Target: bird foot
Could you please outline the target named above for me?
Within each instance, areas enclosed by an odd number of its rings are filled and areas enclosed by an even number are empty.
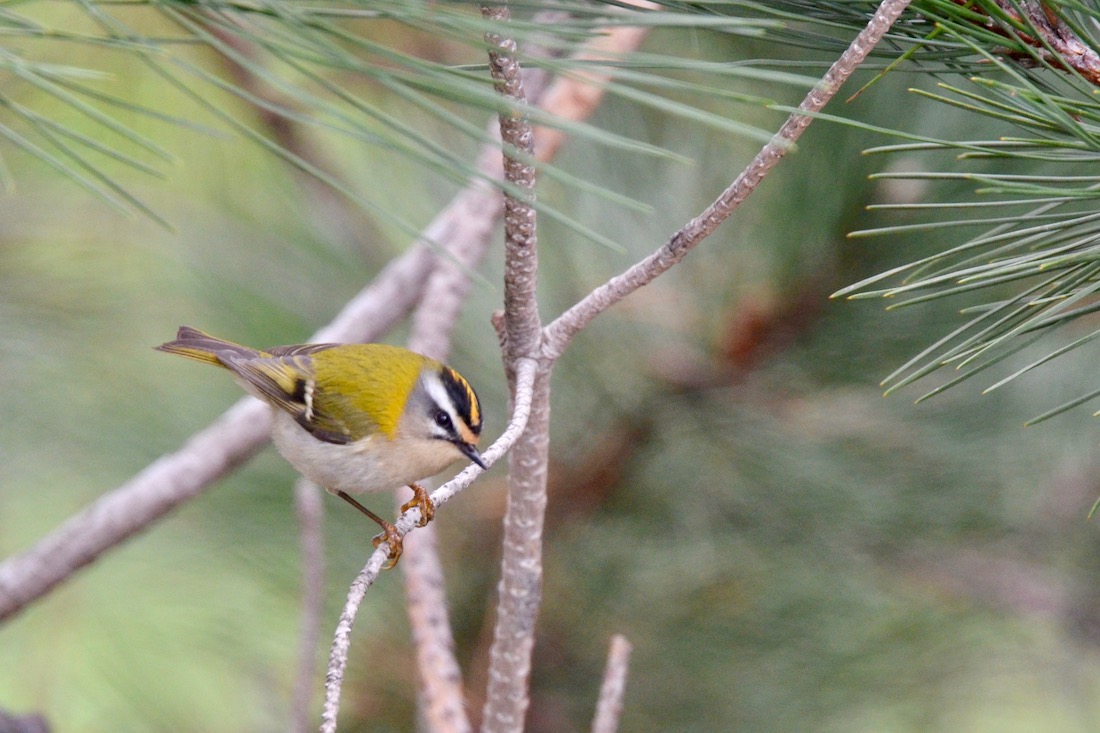
[[[402,505],[401,510],[403,512],[414,507],[420,509],[420,519],[418,525],[420,528],[426,526],[434,517],[435,507],[427,490],[418,484],[414,483],[408,486],[414,493],[414,498],[408,502]]]
[[[393,524],[385,523],[383,526],[383,532],[372,538],[372,545],[377,549],[380,545],[384,543],[388,546],[389,550],[387,563],[383,567],[384,570],[392,569],[398,562],[403,551],[403,540],[401,535]]]

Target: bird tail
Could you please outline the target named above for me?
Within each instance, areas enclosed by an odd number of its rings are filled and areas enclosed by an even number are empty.
[[[221,357],[253,358],[264,356],[264,352],[220,339],[188,326],[181,326],[178,330],[176,340],[155,347],[156,350],[178,355],[201,362],[222,367],[228,367]]]

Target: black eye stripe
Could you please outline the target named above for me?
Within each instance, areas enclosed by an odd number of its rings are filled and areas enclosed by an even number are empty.
[[[458,418],[467,425],[476,436],[481,433],[481,418],[479,401],[475,392],[466,380],[448,367],[444,367],[440,374],[441,381],[455,409]]]

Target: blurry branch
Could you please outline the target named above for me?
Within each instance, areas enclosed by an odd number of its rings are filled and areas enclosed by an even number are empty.
[[[294,504],[298,522],[302,578],[299,629],[299,657],[295,677],[291,707],[291,732],[304,733],[312,728],[310,713],[315,681],[317,646],[320,640],[325,597],[325,566],[323,524],[324,516],[323,489],[302,477],[295,483]]]
[[[25,716],[15,716],[0,709],[0,733],[50,733],[50,727],[45,718],[37,713]]]
[[[335,732],[342,683],[350,648],[350,631],[359,607],[367,590],[375,581],[388,559],[390,548],[384,543],[374,551],[366,565],[349,589],[346,604],[338,622],[330,655],[325,687],[326,692],[321,729],[322,733]],[[537,364],[531,360],[522,360],[518,365],[513,410],[508,426],[498,439],[481,454],[483,459],[490,467],[497,462],[515,443],[527,426],[531,408],[531,399]],[[483,470],[471,464],[451,480],[431,493],[431,499],[438,508],[469,486]],[[399,535],[404,536],[419,523],[419,509],[414,507],[402,514],[394,523]]]
[[[502,325],[506,370],[513,387],[513,415],[507,430],[483,455],[490,465],[513,445],[499,615],[491,657],[484,721],[485,730],[517,730],[522,727],[541,580],[541,530],[544,511],[549,417],[549,376],[553,363],[576,334],[599,313],[671,267],[720,224],[757,185],[809,123],[809,116],[794,115],[749,167],[717,201],[650,257],[589,295],[543,330],[536,301],[537,257],[533,201],[533,131],[518,111],[501,114],[502,136],[507,147],[524,155],[507,157],[504,168],[513,194],[506,199],[506,294]],[[0,619],[10,616],[110,548],[138,532],[250,457],[262,444],[268,429],[267,411],[258,403],[245,399],[175,453],[161,459],[72,518],[27,551],[0,564]],[[421,295],[439,259],[421,242],[389,265],[331,324],[313,337],[321,341],[375,340],[409,311]],[[334,730],[352,623],[358,605],[386,559],[388,548],[381,546],[352,586],[334,639],[326,685],[323,730]],[[457,252],[464,238],[481,239],[487,225],[486,196],[497,196],[491,187],[476,184],[461,193],[424,233],[424,240],[445,242]],[[908,3],[884,2],[875,18],[804,102],[803,111],[819,110]],[[513,40],[491,35],[491,67],[499,91],[519,109],[525,101]],[[440,506],[464,488],[481,472],[471,466],[435,492],[432,500]],[[396,522],[403,535],[417,522],[419,511],[412,508]],[[486,9],[488,17],[506,18],[507,10]]]
[[[300,477],[294,487],[294,504],[298,525],[301,563],[301,591],[297,666],[291,700],[290,729],[295,733],[305,733],[312,728],[311,705],[314,698],[317,646],[320,640],[325,601],[324,512],[324,492],[320,487]],[[299,125],[277,110],[293,109],[296,105],[294,101],[263,82],[246,66],[222,55],[229,73],[239,87],[265,103],[252,105],[259,123],[270,131],[277,144],[290,153],[324,170],[330,170],[331,166],[325,163],[320,148],[311,144]],[[361,230],[370,223],[361,217],[354,228],[349,222],[352,213],[343,198],[336,196],[333,188],[324,184],[318,178],[298,170],[297,182],[311,197],[311,212],[319,207],[325,212],[315,217],[315,222],[323,222],[330,228],[333,221],[342,223],[341,232],[356,231],[357,241],[370,240],[369,234]],[[245,38],[213,23],[207,25],[207,31],[242,56],[255,59],[258,51]]]
[[[406,543],[401,565],[405,581],[408,614],[420,680],[418,688],[418,706],[426,733],[469,733],[472,729],[466,710],[461,669],[454,651],[454,635],[449,621],[444,574],[438,550],[438,534],[430,523],[424,530],[412,533]]]
[[[629,662],[632,646],[624,636],[616,634],[611,640],[609,652],[592,727],[592,733],[617,733],[622,709]]]
[[[429,525],[414,534],[405,545],[402,567],[405,580],[408,611],[421,681],[420,706],[426,728],[434,733],[465,733],[472,729],[467,714],[460,667],[454,653],[453,633],[449,623],[442,566],[439,558],[435,525]],[[449,258],[440,261],[428,281],[422,301],[414,312],[409,348],[442,361],[448,357],[453,329],[469,291],[472,273],[476,271],[490,243],[492,234],[503,210],[503,203],[495,188],[485,180],[474,180],[468,189],[471,195],[478,194],[484,205],[481,232],[473,232],[461,246],[448,247]],[[549,77],[548,71],[535,69],[526,73],[525,83],[530,91],[530,100],[552,116],[572,121],[586,118],[597,105],[596,99],[587,105],[564,105],[560,95],[543,99]],[[475,166],[489,179],[502,180],[504,175],[499,132],[491,128],[487,136],[496,142],[483,147]],[[536,15],[536,21],[553,24],[563,13],[547,12]],[[548,57],[556,54],[552,49],[532,47],[528,53]],[[539,159],[549,161],[558,148],[555,144]],[[622,29],[612,29],[611,39],[624,35]],[[591,42],[607,43],[606,37],[599,37]]]
[[[404,543],[405,550],[401,566],[405,582],[407,609],[421,683],[419,687],[419,705],[427,730],[433,733],[468,733],[471,729],[465,706],[460,667],[454,653],[453,633],[449,622],[442,565],[439,557],[435,527],[431,523]],[[452,331],[469,292],[471,275],[476,270],[489,245],[493,228],[499,217],[499,198],[487,183],[481,183],[481,199],[486,207],[481,217],[482,228],[466,239],[462,247],[449,247],[451,258],[440,261],[430,277],[421,302],[414,313],[408,348],[445,362],[450,351]],[[499,176],[499,156],[486,149],[479,160],[480,167]]]
[[[407,608],[421,682],[419,704],[427,730],[433,733],[468,733],[471,729],[465,706],[460,667],[454,653],[453,633],[449,622],[442,565],[439,557],[435,526],[430,524],[411,536],[404,546],[402,569],[405,581]],[[500,199],[494,187],[483,181],[472,181],[466,192],[480,203],[480,226],[458,246],[449,247],[450,258],[441,260],[429,279],[421,302],[413,314],[408,348],[445,362],[450,351],[452,332],[470,288],[471,274],[476,271],[491,241],[491,236],[500,215]],[[502,175],[499,150],[487,145],[479,157],[478,168],[497,179]]]
[[[251,457],[266,440],[269,427],[268,409],[255,400],[241,400],[210,426],[196,434],[177,452],[157,460],[121,487],[101,497],[88,507],[75,515],[23,553],[7,558],[0,566],[0,620],[9,617],[97,558],[100,554],[142,530],[176,507],[201,493],[207,486]]]
[[[620,26],[606,29],[586,43],[572,58],[579,63],[592,63],[593,69],[579,70],[568,76],[560,76],[542,98],[541,106],[562,119],[577,121],[587,119],[603,98],[613,74],[609,71],[599,71],[599,62],[613,62],[624,58],[639,47],[652,28]],[[536,141],[536,155],[540,161],[551,160],[567,136],[562,127],[535,127]],[[652,3],[636,0],[635,4],[641,7],[655,7]],[[529,100],[536,96],[528,89]],[[527,55],[532,55],[528,48]]]
[[[96,500],[27,550],[0,563],[0,621],[11,616],[111,548],[144,529],[249,459],[267,441],[270,424],[269,408],[249,397],[238,402],[213,424],[194,435],[181,449],[154,462],[126,483]],[[312,337],[317,341],[375,341],[403,318],[419,297],[436,257],[428,246],[420,243],[386,266],[372,282],[350,301],[332,323]],[[461,232],[465,210],[448,208],[427,228],[426,237],[434,236],[439,230]]]

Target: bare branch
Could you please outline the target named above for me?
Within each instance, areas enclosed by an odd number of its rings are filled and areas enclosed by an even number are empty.
[[[422,717],[423,729],[426,733],[470,733],[472,727],[467,714],[461,669],[454,651],[454,636],[448,616],[445,580],[438,547],[438,535],[432,523],[421,530],[411,533],[405,540],[401,566],[405,582],[407,609],[420,679],[418,706]]]
[[[548,467],[550,402],[549,397],[550,370],[542,367],[538,372],[533,388],[531,412],[525,432],[520,436],[509,456],[509,478],[500,579],[498,587],[497,616],[489,658],[488,681],[481,730],[485,733],[519,732],[524,728],[524,717],[529,703],[528,690],[535,626],[541,601],[543,527],[547,500],[546,485]]]
[[[421,558],[420,553],[433,554],[434,539],[427,536],[435,529],[430,525],[422,531],[415,533],[406,544],[403,568],[421,675],[425,681],[424,700],[428,726],[434,730],[463,729],[467,724],[464,710],[457,712],[460,671],[450,651],[451,642],[437,557]],[[445,242],[454,260],[440,260],[426,289],[426,301],[415,311],[410,348],[442,359],[445,355],[445,346],[468,284],[468,272],[482,255],[479,243],[484,244],[502,210],[502,200],[497,190],[482,181],[475,181],[451,204],[469,211],[468,221],[482,221],[482,227],[470,226],[463,228],[461,241],[451,231],[434,232],[433,240]],[[542,97],[541,106],[549,113],[571,119],[580,119],[592,114],[600,96],[585,95],[585,104],[569,103],[577,98],[575,80],[556,80],[544,94],[545,74],[525,75],[524,83],[533,97]],[[605,56],[614,50],[628,51],[641,41],[631,29],[614,28],[593,40],[594,49]],[[503,176],[503,165],[499,149],[486,147],[477,164],[482,171],[495,177]],[[530,412],[530,389],[519,389],[517,409],[525,416]],[[540,141],[538,158],[549,161],[559,144],[543,145]],[[597,56],[597,51],[581,50],[582,56]],[[510,446],[517,436],[505,434]],[[538,134],[552,134],[550,128],[543,128]],[[451,497],[436,498],[437,505]]]
[[[142,530],[183,503],[202,493],[206,488],[254,455],[268,438],[270,419],[268,408],[250,397],[238,402],[211,425],[197,433],[179,450],[154,462],[122,486],[106,494],[69,519],[29,549],[0,563],[0,621],[11,616],[108,550]],[[313,337],[319,341],[368,341],[377,339],[408,313],[418,297],[436,257],[426,245],[416,246],[386,266],[372,282],[350,301],[332,323]],[[458,226],[453,221],[464,213],[447,210],[426,231],[426,236]]]
[[[320,639],[322,618],[325,602],[325,568],[323,522],[324,510],[322,489],[305,479],[299,479],[295,485],[295,506],[299,529],[302,584],[299,629],[299,656],[293,693],[291,715],[291,730],[295,733],[304,733],[311,728],[311,709],[315,680],[317,646]]]
[[[489,53],[490,72],[497,90],[502,97],[515,103],[514,110],[499,114],[500,131],[503,142],[524,154],[525,159],[504,155],[504,172],[506,180],[518,190],[528,191],[528,195],[522,198],[506,192],[504,205],[505,257],[504,325],[507,336],[505,366],[507,371],[517,356],[535,356],[538,352],[541,325],[536,297],[538,268],[536,214],[532,204],[534,200],[535,168],[529,161],[534,156],[534,133],[519,109],[526,102],[520,65],[515,56],[516,45],[514,40],[489,33],[485,40],[492,49]],[[502,24],[509,20],[510,14],[506,6],[482,6],[483,15]]]
[[[251,457],[267,438],[269,417],[266,406],[250,398],[238,402],[213,424],[196,434],[176,453],[158,459],[121,487],[101,497],[21,554],[10,557],[0,564],[0,620],[9,617],[50,590],[80,568],[92,562],[104,551],[135,534],[180,504],[199,494],[211,483]]]
[[[807,94],[796,113],[792,114],[772,139],[757,155],[727,189],[706,209],[677,232],[657,251],[596,289],[544,328],[545,357],[552,360],[558,358],[575,336],[595,317],[639,288],[647,284],[679,262],[701,241],[711,234],[753,191],[798,139],[813,119],[811,115],[821,110],[885,34],[908,4],[910,0],[884,0],[865,28],[831,67],[818,85]]]
[[[502,561],[494,639],[490,649],[489,678],[481,729],[484,733],[501,733],[521,730],[527,708],[531,650],[534,642],[534,628],[541,600],[542,558],[542,531],[546,502],[546,480],[549,446],[549,362],[540,363],[533,385],[531,414],[525,431],[519,438],[509,458],[509,475]],[[535,166],[506,154],[504,165],[505,177],[517,190],[530,192],[525,196],[505,195],[505,239],[503,336],[504,366],[511,383],[517,363],[539,356],[542,334],[537,298],[538,260],[536,218],[534,207]],[[490,48],[489,67],[497,92],[516,107],[499,115],[501,137],[505,145],[529,156],[534,152],[534,135],[530,125],[519,111],[525,100],[515,41],[490,32],[485,39]],[[482,6],[482,15],[504,25],[511,18],[507,6]]]
[[[326,693],[321,729],[322,733],[335,733],[342,685],[350,648],[350,632],[360,605],[367,590],[375,581],[388,559],[389,549],[384,542],[374,552],[349,590],[346,604],[338,622],[331,650],[325,687]],[[533,390],[537,365],[533,360],[524,359],[516,367],[516,393],[511,417],[508,426],[498,439],[481,454],[484,462],[491,467],[510,450],[525,430],[531,414]],[[431,494],[432,501],[438,508],[469,486],[483,470],[472,464]],[[400,516],[394,524],[402,537],[416,527],[421,513],[417,507],[412,507]]]
[[[592,728],[593,733],[614,733],[618,730],[622,709],[630,655],[632,650],[631,644],[624,636],[616,634],[612,637],[607,661],[601,686]]]

